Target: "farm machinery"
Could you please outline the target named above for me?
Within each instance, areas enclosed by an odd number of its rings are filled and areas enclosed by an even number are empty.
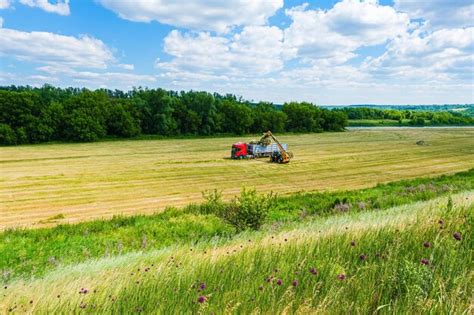
[[[280,163],[284,164],[289,162],[293,155],[292,153],[287,151],[289,145],[280,143],[276,137],[270,131],[265,132],[259,141],[251,141],[248,143],[239,142],[232,145],[231,154],[231,159],[244,159],[253,158],[270,157],[270,162]]]

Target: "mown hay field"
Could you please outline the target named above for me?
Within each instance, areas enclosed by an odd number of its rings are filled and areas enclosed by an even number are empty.
[[[435,129],[413,128],[402,129],[364,129],[338,133],[283,135],[280,140],[288,144],[295,157],[288,166],[268,163],[267,159],[235,161],[228,159],[232,142],[251,140],[247,136],[228,138],[149,140],[131,141],[117,141],[81,144],[50,144],[0,148],[0,229],[20,226],[39,227],[60,223],[70,223],[122,214],[151,213],[169,206],[180,206],[202,200],[202,191],[212,189],[221,189],[228,199],[244,186],[254,186],[259,192],[273,191],[279,194],[305,191],[357,189],[395,180],[452,173],[474,168],[474,128]],[[426,145],[416,145],[417,140],[423,140]]]

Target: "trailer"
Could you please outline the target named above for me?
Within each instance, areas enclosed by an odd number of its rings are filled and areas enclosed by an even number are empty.
[[[264,157],[269,157],[271,156],[273,152],[277,152],[280,150],[279,149],[277,145],[278,144],[272,143],[270,145],[250,144],[247,145],[248,154],[249,154],[257,158]],[[285,150],[289,149],[287,144],[281,144],[281,145]]]

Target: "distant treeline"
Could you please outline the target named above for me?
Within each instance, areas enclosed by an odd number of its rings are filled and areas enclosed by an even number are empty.
[[[343,108],[333,109],[341,111],[347,114],[349,120],[397,120],[400,124],[417,125],[474,125],[474,118],[458,112],[446,111],[428,111],[396,110],[390,109],[384,110],[372,108],[348,107]]]
[[[308,103],[291,102],[279,107],[263,102],[254,104],[232,95],[223,95],[195,91],[177,92],[160,89],[135,89],[127,92],[102,89],[93,91],[75,88],[59,88],[46,85],[40,88],[18,86],[0,87],[0,144],[9,145],[55,141],[95,141],[108,136],[128,138],[143,135],[158,135],[167,136],[259,133],[269,130],[276,132],[309,132],[342,131],[347,124],[347,116],[343,111],[323,109]]]
[[[352,108],[370,108],[384,110],[390,109],[397,110],[428,111],[460,111],[464,112],[466,110],[470,109],[474,109],[474,104],[447,104],[435,105],[437,104],[429,105],[388,105],[366,104],[355,104],[353,105],[321,105],[322,107],[330,109],[336,109],[345,108],[349,106]]]

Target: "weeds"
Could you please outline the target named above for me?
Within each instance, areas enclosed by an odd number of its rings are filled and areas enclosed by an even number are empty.
[[[440,196],[474,189],[474,170],[453,175],[397,182],[360,190],[340,192],[307,193],[288,196],[258,195],[254,190],[247,190],[233,201],[229,203],[223,202],[219,190],[203,193],[206,203],[190,205],[182,209],[169,208],[164,212],[149,216],[116,217],[110,220],[99,220],[73,225],[60,225],[56,227],[31,230],[10,230],[0,233],[0,270],[3,274],[2,278],[9,281],[20,276],[42,275],[53,267],[81,262],[91,258],[122,255],[131,252],[153,250],[173,245],[189,244],[218,237],[224,238],[232,236],[237,232],[248,228],[257,230],[264,222],[279,227],[283,222],[309,220],[316,216],[342,214],[346,211],[335,211],[334,207],[341,203],[351,205],[347,212],[370,211],[376,209],[385,209],[395,206],[433,198]],[[423,189],[416,189],[407,193],[407,187],[418,187],[424,185]],[[440,228],[445,228],[445,224],[440,224]]]
[[[13,284],[4,290],[4,308],[12,308],[15,312],[58,313],[137,313],[216,313],[250,314],[255,313],[298,313],[371,314],[381,312],[404,314],[421,314],[469,313],[470,293],[473,289],[472,278],[472,232],[474,216],[473,206],[460,206],[467,195],[458,195],[453,198],[453,208],[448,212],[445,207],[447,199],[378,212],[363,212],[356,215],[344,214],[293,225],[293,229],[269,235],[268,232],[246,232],[225,243],[204,242],[190,250],[187,245],[172,250],[127,257],[126,263],[109,265],[101,261],[58,272],[52,277],[27,283],[28,291],[23,284]],[[440,231],[438,220],[442,220],[445,228]],[[44,285],[50,285],[54,292],[44,289]],[[457,233],[463,236],[458,240],[452,234]],[[429,241],[429,248],[423,245]]]

